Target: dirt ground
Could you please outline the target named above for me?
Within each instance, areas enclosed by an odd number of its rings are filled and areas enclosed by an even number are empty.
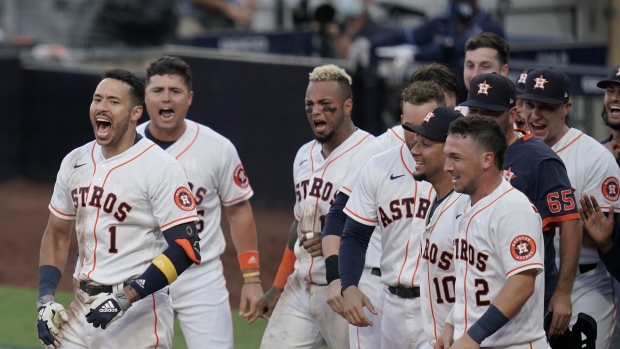
[[[40,241],[50,213],[47,207],[53,191],[53,184],[49,183],[42,184],[23,180],[16,180],[0,183],[0,201],[4,209],[0,210],[0,235],[2,239],[0,246],[0,285],[36,288],[38,283],[38,265]],[[271,286],[279,265],[287,238],[288,230],[293,218],[292,210],[276,210],[254,207],[254,216],[258,233],[262,284],[265,291]],[[221,257],[228,289],[230,293],[231,307],[238,308],[242,279],[235,250],[230,238],[229,229],[226,218],[222,217],[222,223],[227,245],[225,252]],[[73,286],[71,280],[72,267],[66,267],[58,289],[71,292]],[[69,257],[68,266],[74,265],[77,248],[75,238],[72,243]]]

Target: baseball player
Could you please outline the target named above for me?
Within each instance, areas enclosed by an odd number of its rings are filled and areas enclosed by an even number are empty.
[[[510,49],[507,41],[493,33],[487,32],[481,32],[468,39],[465,45],[465,55],[463,75],[466,89],[469,92],[471,80],[475,76],[486,73],[495,73],[506,76],[509,70],[508,63],[508,58]],[[462,104],[455,108],[463,115],[467,115],[467,107]]]
[[[40,340],[48,348],[171,348],[174,318],[168,287],[190,264],[200,264],[200,246],[195,224],[197,217],[194,200],[181,164],[153,143],[136,133],[137,120],[141,117],[144,98],[144,86],[136,76],[125,70],[115,69],[106,72],[94,93],[90,108],[90,118],[96,140],[74,150],[65,157],[61,165],[50,204],[50,218],[42,239],[40,252],[38,316],[37,326]],[[73,276],[76,289],[76,297],[67,313],[53,298],[68,256],[70,236],[74,221],[80,256]]]
[[[459,93],[458,84],[455,76],[445,65],[437,63],[432,63],[424,66],[414,72],[410,78],[409,83],[420,81],[432,81],[438,84],[444,91],[446,102],[446,106],[452,107],[456,107],[456,99]],[[381,149],[387,150],[393,147],[399,146],[404,143],[404,131],[401,124],[389,129],[385,132],[377,137],[376,141],[379,145]]]
[[[465,44],[465,50],[464,71],[463,76],[466,88],[469,92],[471,81],[475,76],[482,74],[495,72],[506,77],[509,71],[508,60],[510,49],[508,43],[496,34],[489,32],[481,32],[469,38]]]
[[[525,194],[535,206],[543,221],[545,269],[545,296],[544,311],[553,313],[548,336],[554,337],[563,333],[568,326],[572,312],[571,294],[580,253],[582,232],[576,202],[565,167],[560,159],[544,142],[521,130],[514,130],[513,126],[517,114],[515,85],[506,77],[493,73],[478,75],[472,79],[468,100],[462,104],[469,107],[468,115],[479,115],[492,117],[505,131],[508,147],[503,165],[503,175],[515,188]],[[562,230],[560,269],[559,273],[555,263],[554,234],[556,225]]]
[[[326,261],[327,280],[329,284],[329,295],[328,302],[333,310],[342,315],[342,305],[341,286],[338,269],[338,252],[340,240],[347,217],[343,210],[356,183],[362,168],[371,157],[396,146],[404,144],[404,129],[400,125],[389,129],[383,134],[362,148],[352,157],[341,187],[326,217],[322,243],[323,250]],[[365,315],[373,322],[373,326],[361,327],[350,325],[349,330],[351,348],[380,348],[381,336],[381,322],[383,301],[385,297],[380,280],[380,274],[379,263],[381,251],[381,229],[376,227],[370,241],[366,254],[364,269],[358,286],[374,306],[377,316],[364,308]],[[450,107],[454,107],[458,90],[458,84],[456,78],[445,65],[432,63],[422,67],[414,72],[410,79],[410,83],[418,81],[434,81],[444,92],[446,102]]]
[[[417,144],[410,150],[416,162],[413,178],[419,181],[428,181],[433,187],[433,199],[425,220],[426,226],[421,242],[420,249],[421,253],[420,266],[421,275],[420,280],[421,305],[424,330],[428,342],[426,348],[433,348],[442,330],[447,317],[454,304],[455,296],[454,290],[455,280],[453,257],[453,241],[456,237],[455,220],[451,218],[457,214],[454,210],[457,201],[465,195],[454,192],[451,178],[447,172],[443,171],[445,160],[443,149],[450,123],[463,115],[451,108],[439,107],[432,112],[432,116],[426,119],[420,126],[410,125],[404,125],[409,130],[417,133]]]
[[[369,299],[358,287],[364,264],[364,254],[376,226],[381,230],[382,253],[380,262],[381,280],[387,292],[383,307],[381,348],[420,348],[424,343],[423,327],[419,322],[420,310],[419,267],[419,245],[424,227],[424,218],[430,204],[431,186],[428,182],[416,182],[411,175],[416,164],[410,152],[416,141],[416,134],[407,130],[405,134],[405,143],[373,157],[364,166],[345,208],[347,218],[339,250],[339,266],[344,304],[344,313],[349,323],[358,326],[371,326],[375,325],[365,316],[364,307],[376,314],[374,306]],[[402,123],[418,125],[437,107],[445,105],[445,95],[439,86],[431,82],[416,82],[407,87],[402,94],[403,105]]]
[[[601,142],[612,154],[620,167],[620,142],[617,141],[620,139],[620,65],[616,65],[610,72],[607,78],[600,81],[596,84],[600,88],[605,89],[605,94],[603,100],[604,107],[601,115],[605,124],[611,129],[611,135]],[[604,253],[599,253],[601,259],[605,264],[609,272],[613,275],[618,275],[618,270],[614,269],[616,255],[618,255],[618,249],[620,249],[620,243],[616,242],[614,248]],[[616,326],[611,340],[612,346],[611,348],[620,349],[620,321],[616,321]],[[620,297],[620,286],[616,283],[615,287],[616,297]],[[620,232],[615,232],[616,240],[620,239]],[[620,314],[620,308],[617,309],[616,320]],[[620,225],[616,224],[616,231]],[[599,250],[603,250],[599,244]]]
[[[620,152],[620,65],[616,65],[611,71],[608,77],[598,82],[597,85],[600,88],[605,89],[605,93],[603,101],[604,107],[602,114],[603,121],[611,130],[611,136],[601,142],[613,155],[620,167],[620,162],[619,158]]]
[[[234,146],[230,141],[208,127],[186,119],[187,112],[193,98],[191,69],[187,63],[176,57],[163,57],[151,63],[147,70],[145,101],[150,120],[138,126],[138,132],[159,145],[182,164],[188,177],[190,188],[196,200],[196,207],[199,218],[197,225],[203,251],[201,264],[188,269],[170,289],[175,313],[179,320],[188,348],[233,348],[233,333],[231,313],[220,255],[224,252],[225,242],[220,223],[222,205],[230,224],[232,240],[238,253],[238,258],[244,279],[239,311],[251,323],[256,319],[255,304],[263,293],[259,277],[259,259],[255,224],[249,200],[253,194],[248,178]]]
[[[325,262],[321,254],[321,245],[315,243],[320,239],[322,224],[340,186],[351,157],[361,146],[373,138],[370,134],[356,128],[350,117],[353,104],[351,92],[351,78],[344,70],[333,65],[316,67],[311,73],[305,100],[306,114],[316,140],[304,144],[298,151],[293,164],[296,201],[294,208],[295,220],[292,226],[288,245],[274,285],[263,297],[259,303],[259,310],[266,316],[277,301],[262,339],[261,348],[323,348],[327,346],[333,349],[349,348],[349,335],[347,321],[329,308],[327,303],[328,295]],[[291,262],[295,263],[294,272],[290,272]]]
[[[525,116],[523,115],[523,111],[524,99],[517,99],[516,101],[517,115],[514,124],[514,128],[528,132],[529,130],[527,125]],[[516,90],[516,95],[519,96],[525,92],[525,85],[527,80],[528,72],[536,68],[527,68],[521,72],[515,84]]]
[[[549,348],[543,327],[543,302],[544,298],[542,221],[536,209],[524,195],[503,179],[501,170],[507,144],[504,130],[489,117],[472,116],[455,120],[450,127],[444,150],[446,157],[444,168],[451,176],[455,192],[469,195],[469,200],[460,200],[455,208],[456,215],[444,219],[455,219],[458,230],[453,249],[455,269],[455,303],[444,329],[444,333],[436,344],[436,348],[448,347],[454,349],[489,347],[498,348]],[[454,344],[448,337],[453,332]]]
[[[620,171],[613,156],[599,143],[579,130],[567,126],[565,122],[572,105],[569,98],[570,88],[570,78],[556,69],[546,68],[530,71],[527,78],[525,94],[520,96],[525,102],[524,109],[529,127],[534,136],[540,138],[557,153],[564,163],[576,198],[581,198],[585,195],[595,196],[604,213],[608,211],[609,207],[617,203],[619,197]],[[582,248],[572,293],[573,307],[571,325],[576,321],[576,316],[581,312],[591,315],[597,321],[597,349],[608,348],[610,336],[615,323],[616,301],[613,293],[612,280],[600,259],[593,243],[584,237],[584,247]],[[560,238],[556,235],[556,250]],[[559,253],[563,255],[561,248]]]

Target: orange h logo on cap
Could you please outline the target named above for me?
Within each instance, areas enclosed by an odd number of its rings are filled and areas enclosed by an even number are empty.
[[[479,89],[478,94],[484,94],[488,96],[488,90],[492,88],[492,86],[487,84],[485,79],[485,81],[481,84],[476,85],[480,88]]]
[[[423,122],[427,122],[427,123],[429,122],[431,118],[435,117],[434,113],[433,112],[429,112],[425,118],[424,118]]]
[[[534,89],[539,88],[543,89],[544,91],[544,85],[549,82],[549,81],[543,78],[543,76],[542,74],[539,78],[535,78],[535,82]]]

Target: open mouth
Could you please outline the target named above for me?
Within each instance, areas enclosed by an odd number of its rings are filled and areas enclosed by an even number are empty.
[[[175,113],[173,109],[169,108],[161,108],[159,112],[160,116],[165,119],[170,119],[174,117]]]
[[[618,105],[609,105],[608,109],[609,109],[611,115],[617,118],[620,118],[620,106]]]
[[[425,163],[424,161],[416,160],[415,163],[415,168],[417,172],[418,170],[423,168]]]
[[[530,130],[533,132],[531,133],[539,134],[545,131],[547,127],[547,125],[539,123],[530,122],[529,124],[530,126]]]
[[[98,136],[100,137],[104,137],[108,135],[111,129],[111,121],[103,117],[97,117],[96,120],[96,130]]]
[[[327,127],[327,123],[323,121],[314,121],[314,126],[316,131],[319,132],[323,132],[325,131]]]

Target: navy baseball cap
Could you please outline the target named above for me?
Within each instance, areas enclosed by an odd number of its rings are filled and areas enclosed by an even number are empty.
[[[597,83],[597,87],[605,89],[608,85],[615,83],[616,84],[620,84],[620,65],[617,65],[611,70],[609,76],[608,74],[608,78],[601,80]]]
[[[517,94],[523,94],[525,93],[525,89],[527,77],[529,72],[535,69],[536,68],[528,68],[524,70],[520,73],[519,77],[516,82],[516,90]]]
[[[434,140],[443,142],[447,139],[448,131],[451,122],[458,118],[463,116],[462,114],[452,108],[446,107],[438,107],[427,115],[421,125],[403,124],[403,128],[409,131],[415,132],[427,138]]]
[[[569,97],[571,85],[570,78],[564,73],[558,70],[551,68],[543,68],[539,69],[535,69],[529,72],[527,78],[525,93],[519,96],[518,99],[532,100],[551,105],[558,105],[566,103],[569,101]]]
[[[493,111],[504,111],[513,107],[516,105],[516,89],[514,83],[509,79],[499,74],[493,73],[476,75],[471,81],[468,98],[465,102],[461,103],[462,106],[475,107]]]

